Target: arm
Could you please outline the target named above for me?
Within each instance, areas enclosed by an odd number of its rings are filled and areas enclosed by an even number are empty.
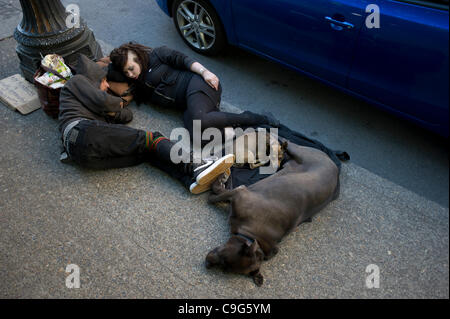
[[[217,76],[213,73],[208,70],[202,65],[198,62],[194,62],[189,69],[193,72],[202,76],[205,81],[209,85],[216,90],[218,90],[219,84],[219,80]]]
[[[81,75],[75,75],[66,85],[67,87],[72,93],[80,102],[81,104],[92,112],[98,115],[102,116],[106,116],[108,112],[117,112],[121,110],[121,105],[122,99],[118,97],[115,97],[97,88],[85,77]]]
[[[125,108],[118,112],[112,112],[111,114],[107,113],[111,116],[110,120],[112,123],[119,124],[125,124],[130,122],[133,118],[133,114],[130,109]]]
[[[191,65],[195,62],[186,55],[178,51],[170,49],[166,46],[162,46],[154,49],[154,53],[158,56],[162,63],[169,65],[175,69],[186,70],[190,70]]]
[[[155,54],[159,57],[162,62],[171,66],[177,69],[188,70],[198,74],[202,76],[205,81],[213,88],[218,91],[219,84],[219,80],[217,76],[208,70],[203,66],[199,63],[190,58],[184,54],[178,51],[172,50],[165,46],[154,49]]]
[[[108,112],[107,114],[110,116],[115,116],[117,112]],[[124,104],[123,100],[121,103],[120,101],[120,106],[122,110],[123,108],[123,102]]]

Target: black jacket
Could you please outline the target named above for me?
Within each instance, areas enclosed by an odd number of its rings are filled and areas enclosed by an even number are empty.
[[[63,132],[66,126],[74,120],[81,119],[99,120],[110,123],[126,123],[132,120],[132,114],[130,110],[121,108],[120,103],[123,99],[111,95],[99,89],[101,81],[106,75],[107,71],[81,54],[77,64],[76,72],[77,74],[70,79],[61,90],[60,95],[59,126],[60,131]],[[114,116],[108,115],[109,112],[115,112]]]
[[[188,84],[194,73],[190,71],[190,67],[195,61],[181,52],[170,49],[165,46],[154,48],[149,54],[149,65],[147,69],[142,72],[136,84],[137,88],[136,94],[139,101],[146,102],[148,101],[157,105],[163,106],[184,108],[186,103],[186,92]]]

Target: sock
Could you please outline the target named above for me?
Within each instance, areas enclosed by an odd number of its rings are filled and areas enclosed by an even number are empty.
[[[145,147],[149,152],[155,151],[157,146],[161,141],[166,140],[170,142],[170,140],[162,135],[161,133],[157,132],[151,133],[153,132],[148,131],[147,133],[146,131],[146,143]]]

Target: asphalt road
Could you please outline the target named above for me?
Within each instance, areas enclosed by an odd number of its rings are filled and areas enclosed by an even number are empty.
[[[377,109],[366,103],[276,64],[239,49],[232,48],[223,56],[210,58],[199,55],[189,49],[179,37],[170,18],[163,14],[154,0],[113,1],[64,0],[64,4],[74,3],[80,6],[82,16],[98,38],[114,46],[132,40],[151,46],[165,45],[183,52],[195,58],[218,75],[223,87],[223,100],[244,109],[255,111],[269,110],[284,123],[290,127],[320,140],[331,148],[345,150],[350,154],[353,163],[435,202],[447,207],[449,202],[449,159],[446,141],[424,130]]]

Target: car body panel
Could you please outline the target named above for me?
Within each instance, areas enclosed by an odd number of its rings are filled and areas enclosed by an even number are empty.
[[[169,10],[168,5],[168,1],[166,0],[155,0],[158,5],[163,12],[164,12],[169,16],[171,16]]]
[[[363,16],[365,11],[364,1],[351,1],[341,0],[337,1],[321,0],[315,0],[313,5],[306,1],[290,0],[232,0],[232,9],[235,20],[235,30],[239,44],[267,54],[319,77],[325,78],[329,81],[339,85],[345,86],[346,80],[352,59],[352,55],[359,32],[364,20]],[[339,17],[355,26],[351,29],[336,30],[325,19],[327,17]]]
[[[378,29],[362,28],[355,52],[354,62],[349,77],[348,88],[362,95],[370,97],[377,102],[394,106],[399,111],[421,119],[431,125],[448,125],[448,113],[449,95],[448,91],[449,77],[448,12],[395,1],[378,1],[380,6],[384,11],[382,18],[383,25]]]
[[[240,47],[321,81],[422,126],[445,137],[449,137],[449,100],[448,93],[449,75],[448,10],[442,10],[395,0],[318,0],[314,1],[296,0],[208,0],[215,8],[225,29],[228,43]],[[380,28],[368,28],[365,23],[368,15],[365,8],[370,4],[376,4],[380,9]],[[330,23],[325,17],[347,22],[354,28],[344,29]],[[163,11],[170,16],[170,0],[155,0]]]

